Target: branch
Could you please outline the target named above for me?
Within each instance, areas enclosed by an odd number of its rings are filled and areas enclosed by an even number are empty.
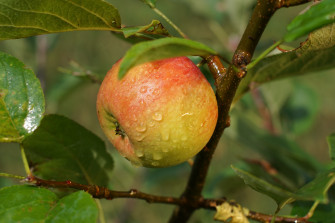
[[[149,203],[160,203],[172,205],[187,206],[191,207],[194,209],[199,209],[216,210],[216,207],[224,203],[228,203],[230,207],[239,205],[233,201],[229,201],[225,198],[219,199],[205,199],[201,198],[195,201],[191,201],[184,198],[179,198],[164,196],[160,196],[149,194],[133,189],[126,191],[114,191],[109,189],[105,187],[94,185],[86,185],[74,182],[69,180],[65,181],[61,181],[45,180],[31,175],[31,176],[26,177],[24,181],[35,185],[50,188],[68,188],[85,191],[90,194],[95,198],[101,199],[105,199],[110,200],[120,198],[130,198],[143,200]],[[275,217],[275,222],[290,223],[297,222],[304,223],[308,223],[308,219],[312,216],[309,214],[305,215],[307,216],[294,218],[295,217],[283,217],[279,216]],[[270,222],[274,216],[253,211],[249,211],[247,218],[255,220],[262,222]],[[9,174],[1,174],[0,172],[0,176],[10,177],[11,178],[20,179],[24,178],[23,176],[17,176]]]
[[[229,126],[230,122],[229,115],[229,111],[238,86],[245,73],[244,68],[250,61],[261,36],[269,20],[278,8],[279,0],[259,0],[254,10],[251,18],[232,59],[232,65],[229,66],[227,73],[222,68],[220,73],[218,68],[223,67],[219,60],[208,60],[206,61],[215,78],[217,90],[216,94],[219,112],[217,125],[212,137],[206,146],[196,157],[187,186],[181,198],[193,201],[201,199],[201,195],[205,182],[210,163],[215,150],[225,128]],[[177,223],[187,222],[187,221],[195,210],[192,206],[179,206],[173,213],[169,221],[171,223],[179,222]],[[237,72],[234,67],[240,68],[240,72]]]
[[[278,6],[276,7],[280,8],[285,7],[290,7],[299,5],[307,3],[313,1],[311,0],[282,0],[278,2]]]

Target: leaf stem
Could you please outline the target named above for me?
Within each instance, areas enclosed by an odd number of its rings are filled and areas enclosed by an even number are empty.
[[[278,46],[284,41],[282,40],[280,40],[276,42],[268,48],[260,55],[254,60],[246,66],[247,71],[248,70],[252,68],[259,62],[263,59]]]
[[[28,161],[25,153],[24,148],[22,144],[20,144],[21,155],[25,171],[27,175],[27,176],[31,176],[32,175],[31,171],[29,167]]]
[[[26,179],[24,178],[26,177],[11,174],[5,173],[0,173],[0,177],[12,178],[22,180]]]
[[[183,38],[188,39],[187,35],[183,32],[182,31],[179,27],[170,20],[165,14],[155,7],[151,7],[155,13],[162,17],[165,21],[171,25]]]

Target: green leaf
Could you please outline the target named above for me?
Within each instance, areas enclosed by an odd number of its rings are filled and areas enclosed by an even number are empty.
[[[273,168],[287,180],[286,184],[291,185],[292,190],[299,188],[307,182],[313,179],[316,173],[324,168],[317,160],[300,147],[295,142],[290,140],[283,136],[271,135],[268,131],[258,128],[252,123],[244,118],[240,118],[237,123],[238,132],[236,140],[248,149],[256,151],[265,160],[270,163]],[[251,131],[254,134],[250,134]]]
[[[287,31],[288,31],[284,37],[284,41],[289,42],[297,39],[321,27],[334,22],[335,20],[335,4],[334,0],[324,0],[319,3],[312,6],[309,10],[302,14],[297,16],[287,27]]]
[[[17,186],[6,187],[0,189],[0,222],[13,222],[36,223],[40,222],[42,223],[45,217],[51,208],[57,200],[57,196],[53,193],[47,189],[34,187],[30,186]]]
[[[335,133],[333,133],[327,137],[327,140],[330,153],[330,156],[333,161],[335,161]]]
[[[118,11],[113,5],[101,0],[69,0],[65,1],[53,0],[44,1],[36,0],[25,1],[17,0],[0,0],[0,40],[20,38],[37,35],[61,32],[81,30],[109,30],[111,31],[120,29],[120,17]]]
[[[206,56],[214,54],[218,54],[215,51],[201,43],[195,41],[179,38],[166,38],[149,41],[138,43],[133,46],[128,50],[121,63],[118,77],[121,79],[127,72],[130,69],[135,66],[146,62],[168,58],[182,56]]]
[[[328,204],[319,204],[315,210],[312,217],[308,219],[309,222],[322,223],[334,223],[335,215],[335,205],[334,203],[330,203]],[[312,202],[300,201],[298,202],[294,202],[291,213],[291,215],[302,217],[306,216],[310,209],[313,204]]]
[[[14,57],[4,53],[0,52],[0,142],[21,142],[25,137],[36,129],[40,123],[45,109],[45,105],[43,93],[39,80],[36,77],[32,70],[26,68],[24,64]]]
[[[331,170],[324,171],[318,174],[312,181],[305,185],[296,192],[297,195],[302,196],[311,197],[314,199],[324,203],[328,202],[328,199],[327,192],[331,186],[335,183],[335,169],[331,169]]]
[[[296,50],[267,57],[259,62],[259,63],[249,70],[245,78],[241,82],[234,98],[234,102],[240,99],[243,94],[250,90],[250,85],[258,86],[265,83],[272,81],[295,76],[309,74],[313,72],[329,69],[335,67],[335,32],[333,31],[335,28],[335,23],[326,27],[320,29],[310,34],[307,40]]]
[[[26,152],[29,161],[36,171],[35,173],[45,179],[52,179],[61,181],[70,180],[80,183],[87,184],[94,184],[103,186],[107,186],[109,179],[109,174],[113,168],[113,161],[109,153],[107,152],[103,141],[91,132],[86,129],[75,122],[62,116],[54,115],[49,115],[44,117],[38,129],[23,141],[23,146]]]
[[[171,36],[161,23],[157,20],[153,20],[149,25],[142,26],[128,27],[123,27],[121,31],[122,31],[122,33],[118,32],[113,32],[116,36],[124,40],[133,44],[139,42],[157,39],[158,39]]]
[[[30,186],[20,186],[16,185],[16,186],[7,187],[0,189],[0,222],[12,222],[35,223],[44,223],[64,222],[65,218],[67,222],[79,222],[90,223],[96,221],[98,214],[98,209],[93,199],[88,193],[81,191],[71,194],[59,200],[55,194],[49,190],[42,188]]]
[[[63,223],[66,218],[66,222],[72,222],[89,223],[96,222],[98,215],[98,208],[94,200],[91,195],[83,191],[78,191],[60,199],[50,212],[48,214],[45,223]]]
[[[269,196],[275,200],[280,210],[285,204],[290,203],[296,200],[306,200],[319,201],[324,203],[328,202],[327,190],[334,184],[335,180],[335,169],[328,170],[320,173],[310,182],[295,192],[287,190],[276,185],[272,184],[249,173],[236,167],[232,167],[239,177],[243,179],[245,183],[255,190],[261,193]]]
[[[275,200],[278,205],[279,206],[283,205],[284,202],[289,199],[295,196],[293,192],[287,190],[271,184],[249,173],[245,171],[232,166],[237,175],[243,179],[245,183],[255,190],[263,194],[265,194],[269,196]]]

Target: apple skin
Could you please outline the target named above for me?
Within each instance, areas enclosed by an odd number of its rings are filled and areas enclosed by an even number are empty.
[[[142,64],[134,67],[119,81],[118,74],[121,59],[108,72],[99,90],[97,98],[97,111],[100,124],[105,134],[120,154],[137,166],[152,167],[164,167],[176,165],[188,160],[198,153],[207,143],[212,135],[216,125],[218,114],[216,97],[209,83],[196,65],[188,57],[176,57]]]

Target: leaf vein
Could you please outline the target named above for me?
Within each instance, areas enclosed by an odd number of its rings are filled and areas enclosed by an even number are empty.
[[[91,11],[88,9],[82,6],[75,3],[70,0],[63,0],[70,3],[77,7],[82,9],[87,12],[95,16],[105,23],[108,27],[110,27],[109,23],[104,18],[92,11]]]
[[[31,13],[40,14],[49,15],[54,17],[68,24],[74,28],[77,29],[80,28],[68,20],[63,17],[60,16],[56,14],[49,12],[42,12],[30,10],[23,10],[11,7],[2,3],[0,3],[0,5],[4,6],[11,9],[15,11],[22,12]]]

